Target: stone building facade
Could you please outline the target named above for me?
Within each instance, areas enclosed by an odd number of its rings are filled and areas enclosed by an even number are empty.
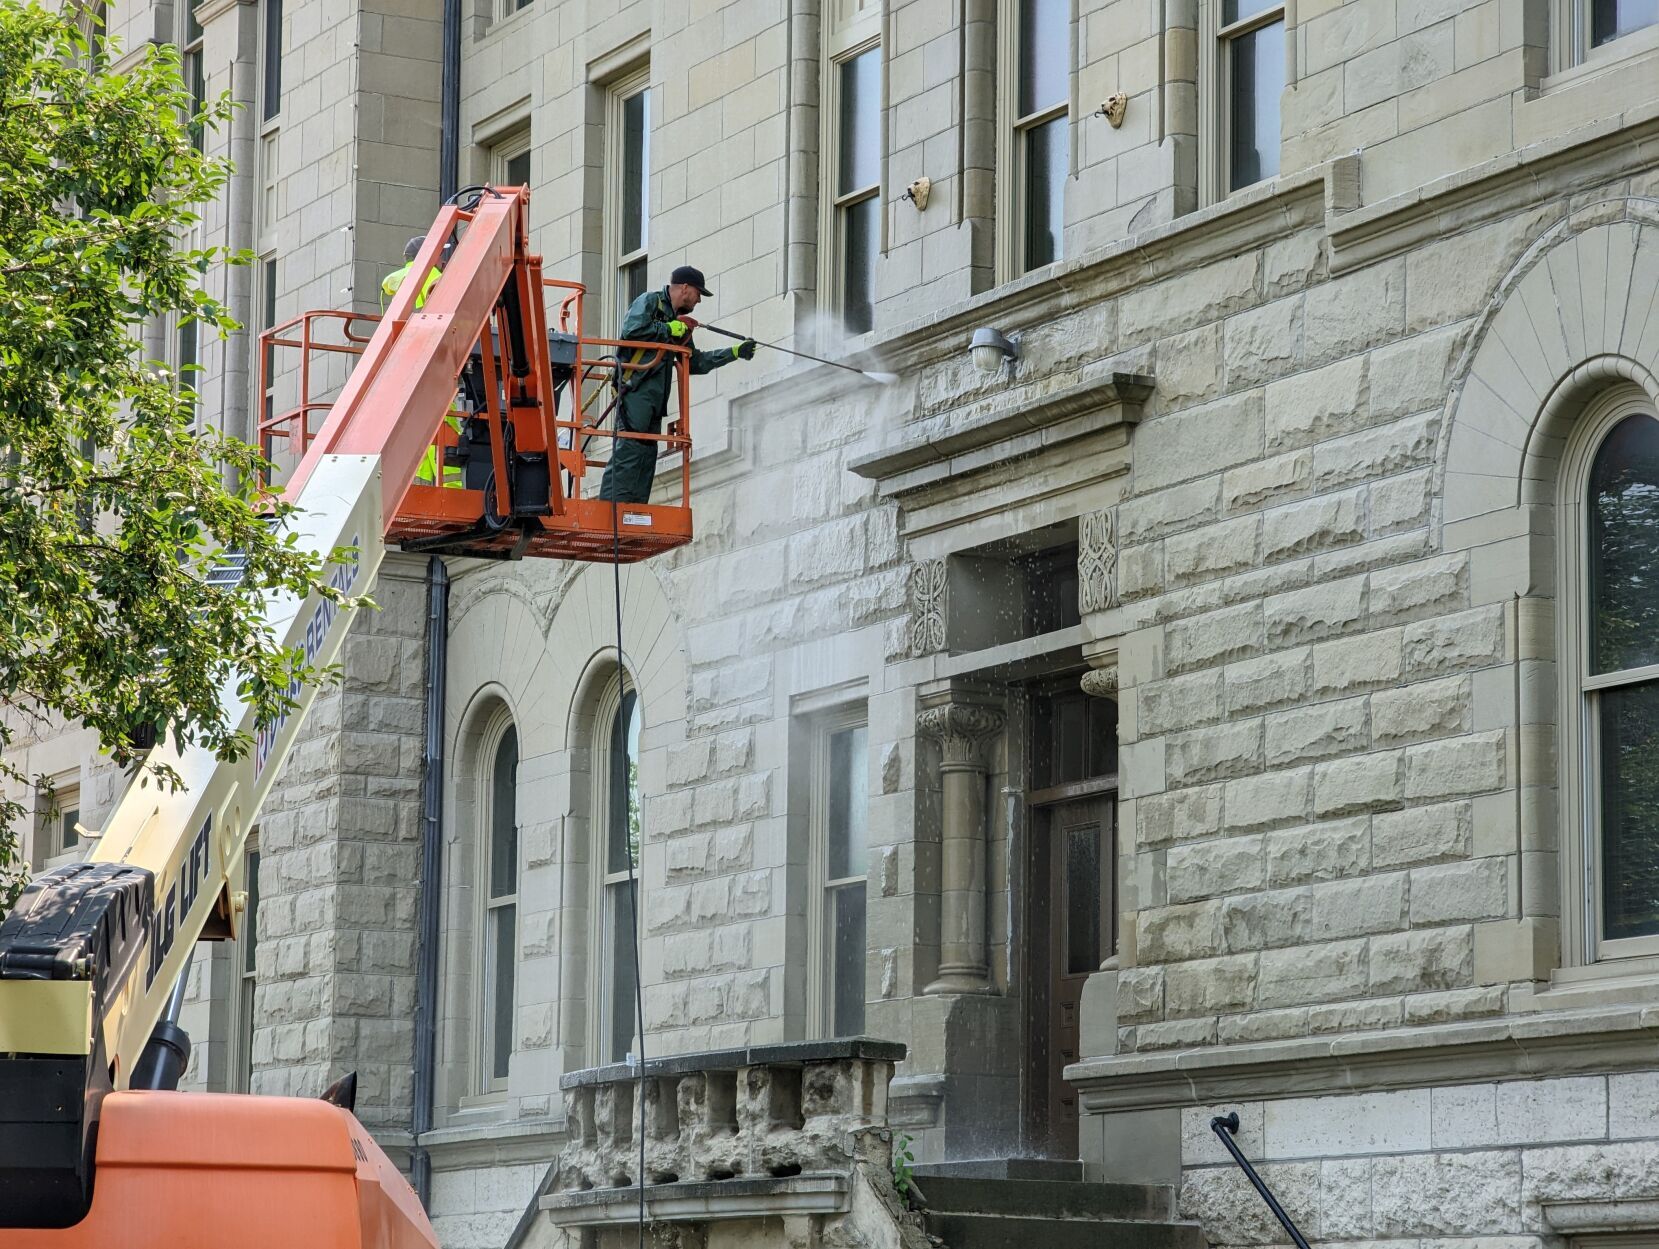
[[[1650,598],[1659,475],[1659,28],[1634,0],[1293,0],[1264,7],[1209,0],[828,0],[465,0],[457,90],[460,181],[526,181],[548,274],[585,281],[598,325],[680,262],[702,266],[716,295],[699,311],[729,328],[898,373],[890,388],[768,355],[699,380],[694,423],[695,543],[645,566],[451,563],[442,691],[429,684],[427,561],[396,557],[258,832],[258,952],[221,951],[194,972],[199,1083],[303,1095],[358,1069],[362,1117],[395,1151],[425,1158],[439,1232],[456,1248],[505,1244],[568,1138],[559,1079],[635,1052],[627,865],[637,850],[646,1053],[652,1056],[862,1033],[907,1045],[886,1109],[922,1159],[1077,1157],[1090,1178],[1176,1185],[1178,1210],[1219,1246],[1284,1240],[1208,1130],[1211,1115],[1238,1110],[1241,1143],[1312,1239],[1521,1245],[1561,1237],[1659,1241],[1659,819],[1645,769],[1659,633]],[[437,203],[443,50],[438,0],[201,0],[203,84],[247,101],[227,144],[240,172],[204,230],[257,251],[257,266],[208,274],[250,327],[372,294]],[[441,890],[431,1128],[412,1136],[421,888]],[[262,402],[247,334],[202,347],[204,417],[248,433]],[[421,786],[434,693],[441,693],[442,863],[421,863]],[[182,7],[112,5],[125,43],[193,37]]]

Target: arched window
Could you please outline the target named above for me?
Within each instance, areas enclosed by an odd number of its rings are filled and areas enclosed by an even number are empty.
[[[1569,828],[1577,823],[1585,834],[1569,847],[1569,913],[1578,925],[1571,944],[1580,946],[1584,961],[1659,953],[1659,421],[1645,401],[1605,403],[1587,413],[1578,476],[1582,516],[1568,519],[1568,537],[1582,562],[1582,577],[1563,582],[1583,586],[1566,617],[1569,644],[1563,656],[1575,659],[1577,715],[1564,718],[1563,757],[1569,770]]]
[[[595,769],[595,791],[599,799],[595,828],[600,831],[602,845],[597,938],[593,947],[598,950],[598,1060],[603,1063],[623,1061],[631,1049],[636,1030],[637,963],[634,930],[635,884],[630,882],[639,867],[640,813],[638,778],[640,711],[637,691],[618,682],[603,703],[597,729],[601,736],[600,766]]]
[[[485,836],[480,839],[483,852],[480,877],[484,882],[483,956],[480,1062],[481,1085],[485,1091],[505,1089],[513,1046],[517,947],[518,832],[517,809],[517,777],[519,752],[516,728],[507,724],[490,754],[482,826]]]
[[[1586,718],[1598,774],[1591,796],[1598,809],[1600,842],[1595,893],[1600,916],[1598,942],[1607,947],[1636,939],[1659,946],[1659,420],[1641,413],[1624,416],[1599,445],[1591,469],[1587,508],[1589,594],[1587,608]]]

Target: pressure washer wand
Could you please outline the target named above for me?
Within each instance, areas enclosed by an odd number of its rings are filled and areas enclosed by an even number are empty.
[[[884,385],[891,385],[898,381],[897,374],[862,369],[844,363],[826,359],[775,344],[756,340],[758,346],[786,353],[818,363],[856,373]],[[731,331],[700,321],[697,327],[725,337],[746,342],[750,336]]]

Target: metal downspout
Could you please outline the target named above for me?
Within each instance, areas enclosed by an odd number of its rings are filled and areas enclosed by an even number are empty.
[[[428,561],[428,598],[425,744],[423,750],[423,807],[421,865],[418,893],[417,975],[414,1032],[411,1172],[413,1185],[424,1208],[430,1206],[431,1164],[421,1137],[433,1127],[434,1098],[443,840],[442,819],[449,576],[442,558],[433,555]]]
[[[460,89],[462,22],[462,0],[444,0],[442,22],[442,74],[439,179],[439,203],[445,203],[458,191]]]

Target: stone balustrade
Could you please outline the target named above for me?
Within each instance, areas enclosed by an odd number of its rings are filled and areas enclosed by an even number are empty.
[[[734,1218],[753,1209],[755,1198],[790,1193],[798,1200],[816,1192],[825,1200],[808,1203],[824,1213],[842,1205],[855,1162],[868,1160],[870,1139],[886,1141],[888,1085],[905,1046],[862,1037],[691,1054],[649,1061],[642,1081],[637,1067],[624,1063],[574,1072],[562,1078],[569,1138],[559,1157],[552,1186],[540,1202],[561,1223],[614,1221],[603,1208],[637,1202],[641,1158],[637,1096],[645,1097],[643,1169],[652,1218],[715,1217],[724,1205]]]

